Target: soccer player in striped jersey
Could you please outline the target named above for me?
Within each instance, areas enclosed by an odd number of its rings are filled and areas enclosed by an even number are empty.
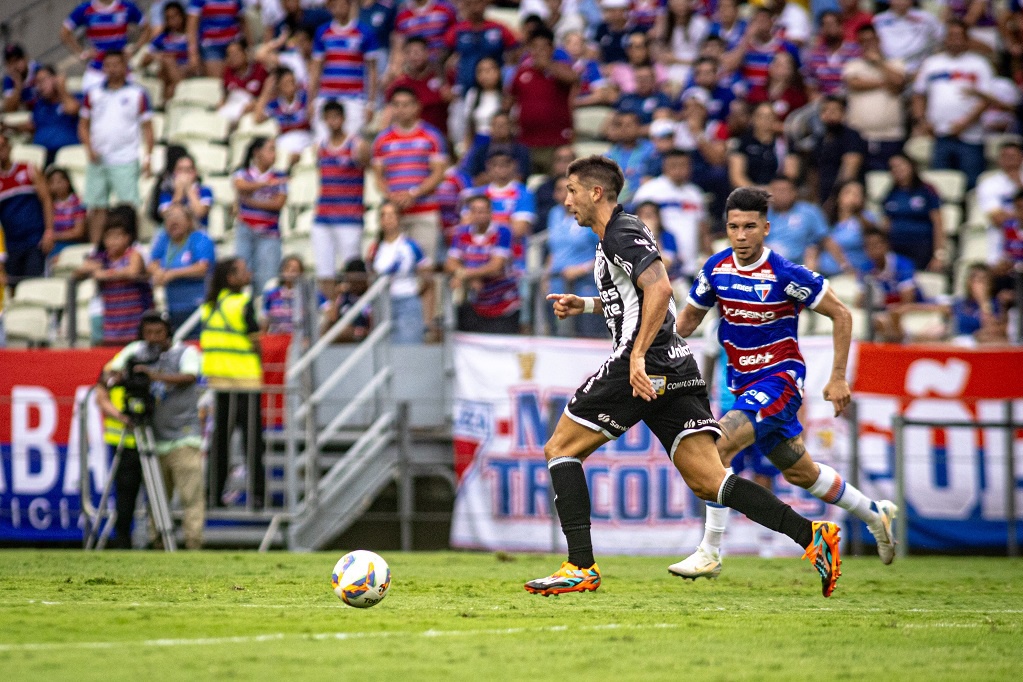
[[[590,227],[600,239],[595,256],[594,274],[600,297],[555,293],[548,296],[559,319],[581,314],[601,314],[613,340],[613,352],[596,373],[586,380],[568,403],[544,449],[551,478],[559,520],[568,545],[568,558],[554,574],[527,582],[524,587],[531,593],[545,595],[597,590],[602,578],[594,559],[590,530],[590,496],[582,462],[602,445],[623,435],[642,420],[657,437],[687,484],[698,497],[735,508],[766,528],[784,533],[803,548],[821,577],[823,596],[830,596],[839,576],[838,527],[833,523],[806,520],[761,486],[725,471],[713,442],[725,433],[711,414],[706,388],[690,349],[676,331],[676,315],[672,288],[651,231],[635,216],[625,213],[617,200],[625,181],[620,167],[606,157],[592,156],[570,164],[565,207],[581,226]]]
[[[311,235],[317,279],[321,290],[328,299],[333,299],[336,268],[339,260],[341,271],[351,261],[360,258],[363,229],[363,215],[364,169],[369,161],[369,145],[361,136],[345,134],[345,109],[339,102],[328,102],[324,107],[323,115],[330,136],[318,146],[317,156],[320,173],[320,192],[317,199]]]
[[[122,51],[129,57],[145,44],[149,37],[148,27],[142,31],[133,45],[128,46],[128,35],[131,24],[137,26],[144,23],[144,15],[136,5],[126,0],[86,0],[73,9],[61,28],[61,40],[71,53],[87,64],[82,81],[83,93],[106,79],[102,70],[104,54],[109,51]],[[82,48],[75,36],[75,31],[83,28],[88,47]]]
[[[822,501],[842,507],[867,524],[876,541],[882,562],[890,565],[895,555],[891,524],[898,510],[890,501],[872,501],[827,465],[815,463],[806,450],[797,413],[801,404],[805,367],[797,342],[798,314],[805,307],[833,319],[834,355],[831,377],[823,392],[838,416],[850,402],[850,389],[845,376],[852,331],[852,317],[821,275],[790,262],[763,245],[771,227],[766,217],[770,195],[763,189],[747,187],[734,190],[726,201],[726,228],[731,247],[709,258],[697,275],[676,328],[683,338],[691,335],[715,303],[721,315],[718,336],[727,357],[729,387],[737,401],[720,421],[724,434],[716,446],[725,467],[742,451],[765,455],[782,473],[789,483],[804,488]],[[721,571],[720,545],[727,521],[728,509],[708,502],[705,537],[693,555],[669,567],[670,572],[683,578],[716,577]]]

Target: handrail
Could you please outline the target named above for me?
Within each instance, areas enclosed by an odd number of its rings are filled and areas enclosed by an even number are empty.
[[[201,307],[197,307],[179,327],[175,332],[172,338],[175,343],[183,341],[199,323],[201,319]]]
[[[390,276],[380,276],[351,308],[348,312],[330,327],[305,354],[296,361],[286,372],[286,382],[294,381],[327,347],[331,345],[340,334],[351,325],[361,312],[371,301],[379,296],[381,291],[390,284]]]
[[[389,335],[391,330],[391,322],[387,320],[378,325],[356,348],[354,352],[331,373],[310,396],[305,403],[296,411],[295,418],[299,420],[303,418],[311,407],[321,402],[324,398],[345,375],[360,362],[366,354],[370,352],[379,341]]]
[[[348,403],[330,422],[320,433],[317,438],[317,446],[324,446],[341,425],[351,417],[353,413],[363,405],[392,375],[390,368],[384,368],[379,371]]]

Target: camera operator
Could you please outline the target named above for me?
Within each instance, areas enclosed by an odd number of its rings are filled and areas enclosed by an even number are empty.
[[[172,329],[167,314],[151,310],[143,315],[139,329],[139,339],[122,349],[104,368],[104,379],[97,392],[100,407],[104,415],[105,441],[116,448],[124,424],[138,418],[125,407],[131,397],[141,393],[140,398],[149,398],[149,421],[153,428],[156,449],[168,499],[176,489],[184,509],[183,530],[186,549],[201,548],[205,517],[201,446],[202,432],[198,409],[200,390],[197,384],[201,363],[200,352],[193,346],[172,342]],[[131,520],[141,480],[141,468],[135,441],[130,432],[125,435],[125,444],[115,481],[117,488],[117,547],[130,547]]]

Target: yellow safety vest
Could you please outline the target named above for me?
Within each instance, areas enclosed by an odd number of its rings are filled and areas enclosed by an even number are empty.
[[[104,432],[103,437],[106,444],[116,446],[120,443],[121,435],[125,425],[119,420],[106,416],[105,415],[103,420]],[[114,407],[123,412],[125,405],[125,389],[121,386],[114,386],[109,389],[109,398]],[[124,448],[136,448],[136,443],[135,439],[130,431],[124,435]]]
[[[215,385],[218,379],[234,384],[244,384],[256,386],[262,383],[262,371],[261,360],[254,348],[245,323],[245,310],[250,301],[248,293],[232,293],[228,290],[222,290],[215,306],[205,302],[201,308],[202,331],[200,337],[200,345],[202,353],[202,373]]]

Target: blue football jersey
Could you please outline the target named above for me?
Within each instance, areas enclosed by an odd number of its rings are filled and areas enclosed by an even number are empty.
[[[688,304],[706,310],[717,304],[721,318],[717,336],[727,356],[729,390],[738,395],[750,384],[770,376],[787,375],[801,388],[805,373],[805,365],[797,341],[798,314],[805,307],[815,308],[823,298],[827,288],[827,282],[821,275],[793,263],[767,248],[757,262],[747,266],[740,266],[729,248],[709,258],[697,275],[689,293]]]

